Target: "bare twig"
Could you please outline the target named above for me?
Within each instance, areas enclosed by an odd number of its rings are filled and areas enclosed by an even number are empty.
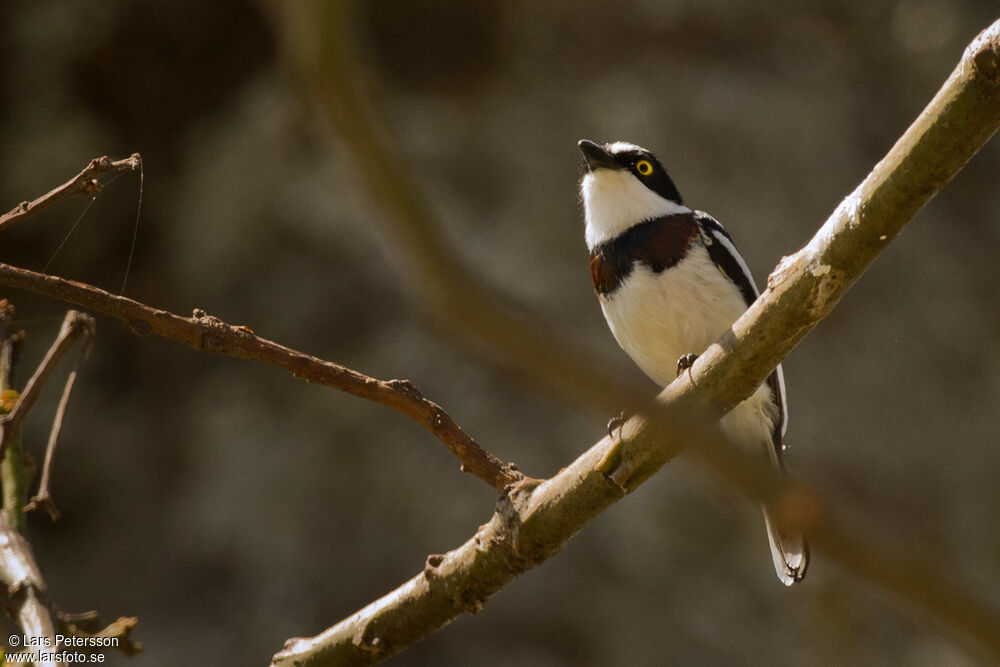
[[[0,355],[0,378],[5,378],[3,395],[0,399],[0,412],[7,413],[12,409],[19,396],[17,392],[10,389],[14,370],[23,340],[23,331],[8,335],[7,325],[14,316],[15,311],[14,306],[4,297],[0,302],[0,341],[2,345]]]
[[[135,655],[143,650],[142,644],[132,639],[131,634],[138,622],[137,617],[120,617],[92,636],[100,638],[117,639],[116,649],[128,656]]]
[[[24,517],[21,508],[28,484],[29,474],[19,444],[19,436],[15,428],[4,429],[4,420],[15,409],[22,396],[13,388],[12,378],[24,339],[23,331],[8,336],[7,330],[15,308],[5,299],[0,302],[0,443],[4,444],[0,460],[0,494],[3,498],[0,507],[0,522],[17,531],[24,531]]]
[[[497,491],[522,479],[523,475],[511,464],[506,464],[483,448],[463,430],[443,408],[427,398],[408,380],[378,380],[338,364],[311,356],[257,336],[246,327],[231,325],[198,309],[190,319],[154,308],[123,296],[116,296],[93,286],[0,263],[0,284],[42,294],[100,312],[122,320],[138,335],[156,334],[210,352],[264,362],[286,370],[307,381],[322,384],[384,405],[411,418],[436,437],[460,460],[463,469],[488,483]]]
[[[106,156],[93,159],[80,173],[62,185],[39,197],[32,201],[24,201],[0,217],[0,230],[21,219],[25,218],[62,199],[83,193],[95,195],[99,193],[102,186],[98,176],[102,174],[140,169],[141,163],[141,157],[137,152],[129,157],[119,160],[112,160]]]
[[[209,351],[260,360],[284,368],[309,381],[322,383],[386,405],[414,419],[439,439],[461,461],[462,469],[487,482],[497,491],[524,478],[512,464],[506,464],[485,450],[466,434],[440,406],[426,398],[407,380],[377,380],[341,366],[300,353],[255,336],[246,327],[234,327],[196,310],[195,318],[183,318],[106,292],[84,284],[60,279],[1,264],[7,286],[21,287],[60,298],[123,319],[138,336],[154,333]],[[94,174],[140,168],[142,158],[137,153],[124,160],[113,161],[106,157],[96,158],[73,179],[31,202],[24,202],[0,218],[0,228],[27,216],[60,199],[84,192],[97,193],[101,185]],[[0,435],[0,454],[3,450],[4,437],[21,419],[20,413],[11,413]],[[35,397],[30,394],[22,410],[29,408]]]
[[[314,638],[293,639],[272,659],[274,667],[374,663],[422,639],[466,610],[477,611],[486,598],[521,573],[559,550],[566,540],[609,505],[638,486],[672,457],[691,435],[691,415],[720,415],[751,393],[774,367],[831,309],[853,283],[927,200],[937,192],[996,130],[1000,120],[1000,20],[973,41],[952,76],[923,113],[858,189],[838,208],[807,247],[775,269],[762,296],[717,344],[702,355],[690,374],[684,374],[660,395],[670,426],[653,433],[648,423],[636,418],[626,424],[624,440],[604,439],[555,477],[537,486],[524,482],[503,499],[494,518],[463,546],[442,556],[431,556],[422,574]],[[695,453],[752,495],[786,505],[798,525],[806,525],[816,547],[844,568],[893,593],[905,611],[932,618],[957,639],[972,640],[1000,659],[1000,615],[994,607],[948,583],[943,573],[872,546],[838,520],[816,495],[794,487],[773,486],[774,476],[765,465],[708,439]],[[350,147],[361,164],[380,161],[384,147],[363,104],[355,103],[350,64],[333,43],[337,36],[326,4],[284,3],[286,44]],[[442,272],[463,271],[454,256],[446,256],[438,269],[424,260],[426,239],[439,239],[440,233],[426,234],[430,221],[422,200],[408,201],[408,193],[386,202],[395,238],[418,239],[406,250],[417,267],[433,275],[421,284],[441,285]],[[533,373],[530,363],[544,348],[529,326],[524,335],[529,348],[510,355],[506,341],[495,344],[524,373]],[[542,364],[543,371],[565,383],[575,374],[560,375],[561,367]],[[403,193],[417,192],[404,173],[402,183],[387,179]],[[509,320],[504,327],[477,331],[492,345],[495,332],[511,328]],[[447,285],[476,285],[463,275],[451,275]],[[608,377],[606,386],[628,394],[630,390]],[[459,318],[467,315],[466,303],[449,311]],[[470,294],[459,291],[452,299],[460,303]],[[383,186],[370,182],[373,193]]]
[[[100,612],[96,610],[90,610],[82,612],[66,612],[58,610],[55,612],[57,622],[60,628],[66,631],[64,634],[72,634],[79,631],[86,633],[96,633],[104,626]]]
[[[112,647],[128,656],[135,655],[143,650],[142,644],[131,638],[131,634],[138,622],[136,617],[121,617],[104,627],[99,612],[94,611],[78,613],[55,612],[61,634],[69,636],[87,638],[98,638],[114,640]]]
[[[92,336],[94,321],[90,316],[77,311],[68,311],[57,338],[29,381],[10,413],[0,417],[0,456],[2,456],[11,437],[35,402],[45,381],[53,371],[57,363],[68,350],[75,340],[86,331]]]
[[[53,521],[59,520],[59,512],[50,493],[50,481],[51,467],[67,405],[80,368],[89,355],[93,343],[95,326],[93,319],[88,316],[84,316],[83,326],[84,336],[83,346],[66,381],[53,421],[46,449],[41,477],[37,491],[24,508],[25,513],[37,509],[44,509]],[[77,326],[79,313],[70,311],[64,320],[62,330],[65,331],[68,327]]]

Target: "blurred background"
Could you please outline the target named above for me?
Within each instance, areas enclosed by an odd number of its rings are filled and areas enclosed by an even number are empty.
[[[571,335],[582,357],[603,359],[645,383],[608,332],[590,285],[577,187],[580,138],[634,141],[658,153],[690,205],[710,211],[728,227],[760,283],[781,257],[796,251],[902,133],[948,76],[970,39],[997,17],[995,0],[929,0],[754,3],[579,0],[573,3],[372,0],[350,4],[344,31],[403,168],[413,172],[449,240],[489,279],[536,308],[547,325]],[[603,435],[607,415],[588,414],[524,385],[423,322],[412,299],[413,285],[392,242],[375,225],[382,211],[364,196],[356,166],[282,55],[272,13],[254,2],[62,1],[0,4],[0,207],[6,210],[67,180],[95,156],[143,154],[144,182],[138,237],[125,295],[185,315],[195,307],[285,344],[382,378],[408,377],[486,447],[533,476],[550,476]],[[143,655],[108,658],[114,665],[265,664],[288,636],[313,635],[420,572],[426,555],[457,547],[491,514],[495,495],[418,426],[391,411],[259,364],[209,355],[163,339],[134,337],[120,322],[99,316],[97,341],[71,403],[54,469],[53,493],[63,519],[31,516],[28,534],[56,605],[69,612],[97,608],[109,619],[136,614]],[[921,214],[785,364],[790,403],[788,467],[819,485],[876,540],[920,554],[989,600],[1000,597],[1000,414],[1000,263],[999,145],[994,139]],[[413,665],[871,664],[966,665],[976,659],[816,554],[805,584],[787,590],[776,582],[757,509],[682,458],[600,517],[554,558],[497,593],[476,617],[466,616],[394,660]],[[0,260],[120,291],[139,197],[139,178],[128,173],[110,184],[80,220],[87,199],[68,200],[0,234]],[[22,383],[56,333],[65,304],[6,289],[28,338]],[[53,382],[27,424],[24,443],[40,459],[58,390]]]

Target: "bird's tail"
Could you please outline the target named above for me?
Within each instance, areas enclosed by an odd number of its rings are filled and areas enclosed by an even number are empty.
[[[809,550],[807,542],[801,533],[792,533],[781,530],[772,517],[766,507],[762,507],[771,552],[777,576],[786,586],[790,586],[804,578],[809,560]]]

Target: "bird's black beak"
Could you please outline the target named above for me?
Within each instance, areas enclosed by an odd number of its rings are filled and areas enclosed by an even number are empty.
[[[583,155],[587,165],[588,170],[593,171],[600,168],[617,169],[621,168],[621,166],[614,157],[598,144],[589,140],[585,139],[579,141],[578,145]]]

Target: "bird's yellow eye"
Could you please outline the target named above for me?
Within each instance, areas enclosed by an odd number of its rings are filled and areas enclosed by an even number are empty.
[[[637,171],[640,175],[647,176],[651,174],[653,170],[652,164],[646,160],[641,160],[636,163],[635,167]]]

